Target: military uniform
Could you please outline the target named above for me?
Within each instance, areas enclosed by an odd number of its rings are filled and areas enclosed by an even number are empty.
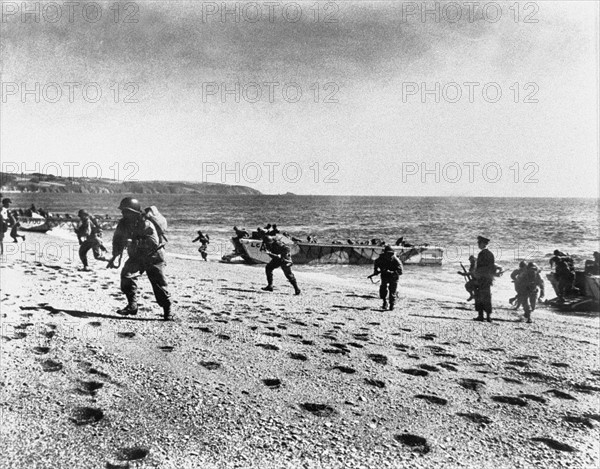
[[[536,266],[528,266],[517,278],[515,282],[516,290],[517,288],[519,302],[523,305],[527,322],[531,322],[531,312],[535,310],[538,294],[542,297],[544,296],[544,283]]]
[[[263,244],[263,245],[267,251],[274,255],[269,263],[265,266],[265,271],[268,285],[263,289],[267,291],[272,291],[273,287],[273,271],[280,267],[290,283],[294,288],[296,294],[301,294],[295,277],[291,269],[292,263],[291,250],[287,245],[278,240],[273,240],[272,242]]]
[[[79,256],[84,268],[88,268],[87,254],[89,250],[91,250],[95,259],[100,260],[106,260],[102,253],[106,251],[101,239],[102,231],[95,220],[90,217],[87,217],[82,219],[80,226],[75,230],[80,241]]]
[[[476,262],[476,266],[474,274],[475,286],[475,308],[478,313],[477,320],[483,321],[484,318],[483,313],[485,312],[487,316],[487,320],[491,322],[492,304],[491,287],[496,270],[495,263],[495,259],[493,253],[486,248],[488,247],[483,247],[479,253]],[[486,245],[490,241],[485,238],[478,238],[479,242],[483,241]]]
[[[392,250],[383,253],[375,260],[374,267],[374,274],[381,273],[381,282],[379,291],[380,297],[383,301],[383,309],[387,308],[387,299],[389,294],[389,306],[390,310],[393,310],[395,301],[399,277],[403,272],[403,268],[402,263],[398,257],[396,257]]]
[[[122,268],[121,275],[121,290],[127,296],[129,314],[137,310],[138,292],[138,279],[141,274],[146,273],[151,284],[157,302],[165,312],[165,318],[169,317],[171,304],[170,296],[164,273],[166,265],[162,248],[160,248],[159,236],[153,223],[141,217],[129,222],[122,218],[117,227],[113,239],[113,258],[120,255],[128,244],[127,252],[129,257]]]

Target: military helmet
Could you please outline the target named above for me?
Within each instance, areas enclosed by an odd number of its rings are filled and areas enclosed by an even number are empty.
[[[4,198],[3,200],[2,198],[2,202],[3,206],[4,204],[8,204],[12,203],[12,200],[9,198]]]
[[[384,249],[384,252],[394,252],[394,250],[391,245],[386,245]]]
[[[274,242],[275,240],[276,239],[272,236],[271,236],[268,235],[263,237],[263,242],[267,244],[270,244]]]
[[[121,210],[127,210],[139,213],[141,213],[141,207],[140,202],[136,199],[131,197],[127,197],[123,199],[122,199],[119,205],[118,209]]]

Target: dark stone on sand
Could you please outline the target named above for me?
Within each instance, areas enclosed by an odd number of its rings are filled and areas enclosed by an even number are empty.
[[[282,334],[275,332],[266,332],[262,334],[268,336],[273,337],[282,337]]]
[[[496,396],[492,396],[491,398],[493,401],[505,404],[515,405],[520,406],[522,407],[527,406],[527,401],[521,398],[517,397],[509,396],[498,395]]]
[[[438,368],[432,365],[426,364],[420,364],[419,367],[424,370],[434,372],[438,372],[439,370]]]
[[[302,340],[302,344],[305,345],[314,345],[314,341],[310,340]]]
[[[589,417],[583,416],[566,416],[564,417],[563,418],[565,422],[571,423],[577,426],[590,428],[594,428],[594,426],[592,422]]]
[[[345,354],[349,353],[349,350],[347,349],[322,349],[323,353],[330,354]]]
[[[489,417],[482,415],[478,413],[459,413],[456,415],[458,415],[480,425],[488,425],[492,423],[492,421]]]
[[[381,388],[385,388],[385,384],[383,381],[375,379],[367,378],[365,378],[365,382],[370,385],[376,387]]]
[[[99,409],[90,407],[76,407],[72,412],[70,419],[72,421],[77,425],[85,425],[97,422],[101,420],[104,416],[103,412]]]
[[[50,351],[50,349],[49,347],[37,346],[35,347],[33,347],[32,350],[35,354],[41,355],[46,354]]]
[[[49,359],[42,362],[41,363],[42,368],[44,372],[55,372],[61,370],[64,366],[59,362],[54,361]]]
[[[458,369],[456,364],[444,362],[440,362],[442,363],[438,363],[439,366],[447,370],[456,372]]]
[[[260,343],[255,345],[258,347],[260,347],[266,350],[277,351],[279,350],[279,347],[276,346],[271,344],[266,344]]]
[[[419,369],[407,368],[408,369],[404,369],[400,370],[401,372],[414,376],[428,376],[429,373],[427,371]]]
[[[299,353],[290,352],[289,356],[293,359],[302,361],[306,361],[307,359],[306,355]]]
[[[459,380],[459,384],[463,387],[470,390],[477,391],[483,386],[486,384],[485,382],[480,380],[467,378],[466,378]]]
[[[503,380],[510,383],[519,384],[521,385],[524,384],[523,382],[517,379],[508,377],[502,377]]]
[[[565,392],[555,389],[551,389],[547,391],[545,391],[545,393],[552,394],[554,397],[567,400],[577,400],[576,398],[569,394]]]
[[[529,363],[524,361],[514,360],[513,361],[509,361],[505,363],[508,365],[510,365],[520,367],[524,367],[529,366]]]
[[[544,398],[543,397],[531,394],[526,394],[522,393],[524,394],[519,394],[519,397],[533,401],[538,402],[543,404],[547,402],[548,401]]]
[[[163,351],[166,352],[172,352],[174,350],[174,346],[166,345],[164,346],[159,346],[158,348]]]
[[[431,395],[418,394],[414,396],[415,398],[422,399],[435,404],[440,405],[447,405],[448,402],[447,399],[442,398],[437,396]]]
[[[553,449],[558,451],[571,452],[575,452],[578,450],[570,445],[569,445],[550,438],[540,437],[531,438],[532,441],[537,441],[545,443],[549,447]]]
[[[81,381],[76,389],[81,393],[90,395],[94,395],[98,389],[103,388],[104,384],[99,382],[93,381]]]
[[[600,388],[598,387],[586,384],[579,383],[575,383],[574,385],[573,383],[573,388],[577,391],[589,394],[600,391]]]
[[[555,367],[562,368],[567,368],[570,366],[566,363],[560,362],[552,362],[549,364]]]
[[[353,374],[357,371],[356,370],[350,367],[343,366],[341,365],[336,365],[338,366],[334,366],[333,369],[336,369],[342,372],[343,373],[349,374]]]
[[[363,348],[365,347],[361,344],[360,344],[353,342],[349,342],[348,345],[353,347],[356,348]]]
[[[425,438],[416,435],[405,433],[406,434],[395,435],[394,439],[406,446],[410,447],[412,451],[422,454],[426,454],[430,452],[431,449]]]
[[[320,417],[327,417],[335,414],[334,408],[330,406],[325,404],[307,403],[300,404],[300,408],[313,414]]]
[[[220,368],[221,366],[221,364],[217,362],[211,361],[203,361],[199,363],[205,368],[209,370],[215,370]]]
[[[375,362],[379,364],[386,365],[388,362],[388,357],[384,355],[380,354],[368,354],[368,357]]]
[[[123,338],[133,338],[136,334],[133,332],[118,332],[117,335],[118,337]]]
[[[142,447],[132,447],[128,448],[122,448],[117,451],[116,455],[116,459],[127,461],[134,461],[142,459],[146,457],[149,453],[149,449]]]
[[[266,378],[268,379],[263,379],[262,382],[268,387],[274,389],[279,388],[281,385],[281,381],[278,379],[272,379]]]

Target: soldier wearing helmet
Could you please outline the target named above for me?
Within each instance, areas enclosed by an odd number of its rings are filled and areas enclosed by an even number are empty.
[[[292,286],[294,287],[295,295],[299,295],[301,291],[298,286],[296,279],[291,269],[292,264],[291,251],[289,246],[272,236],[267,235],[263,237],[263,246],[260,248],[268,253],[271,257],[271,261],[266,266],[265,270],[268,284],[261,290],[268,291],[273,291],[273,271],[278,268],[281,267],[286,277]]]
[[[8,230],[10,223],[10,216],[9,209],[12,202],[11,198],[3,198],[2,201],[2,205],[0,208],[0,254],[4,254],[4,250],[3,243],[4,235]]]
[[[539,299],[544,298],[544,282],[540,275],[540,270],[536,264],[532,262],[529,262],[523,272],[516,279],[515,284],[518,294],[519,301],[523,306],[525,312],[524,316],[527,323],[531,323],[531,312],[535,310],[539,293]]]
[[[88,251],[91,249],[95,259],[105,261],[109,260],[104,257],[103,253],[107,251],[102,241],[102,230],[97,220],[86,211],[82,209],[78,211],[78,217],[80,218],[80,222],[75,231],[77,235],[80,247],[79,250],[79,256],[83,266],[83,270],[85,271],[89,270],[87,256]]]
[[[123,216],[116,229],[113,238],[113,247],[112,258],[109,262],[108,267],[115,268],[115,260],[121,256],[126,246],[129,257],[121,270],[121,290],[126,295],[128,303],[126,307],[116,312],[122,315],[136,315],[138,311],[138,279],[141,274],[146,273],[151,284],[158,304],[163,308],[163,316],[165,320],[171,319],[171,302],[164,273],[166,264],[160,238],[156,228],[153,223],[144,217],[139,200],[127,196],[121,202],[119,206]]]
[[[380,297],[383,301],[382,308],[388,310],[388,295],[389,297],[389,311],[393,310],[395,302],[399,276],[403,274],[403,268],[402,263],[399,258],[395,255],[394,249],[390,245],[386,245],[382,253],[374,262],[374,271],[373,276],[377,275],[381,275],[380,293]]]

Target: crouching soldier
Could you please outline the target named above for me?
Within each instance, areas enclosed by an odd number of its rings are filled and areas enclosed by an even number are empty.
[[[382,254],[374,261],[374,271],[373,276],[381,274],[380,297],[383,301],[382,309],[388,310],[388,303],[387,299],[389,293],[389,311],[393,310],[394,308],[399,277],[403,272],[403,268],[402,263],[399,258],[395,255],[394,250],[391,246],[386,245]]]
[[[171,319],[171,303],[164,272],[166,264],[164,259],[163,246],[160,242],[160,237],[154,224],[144,216],[139,201],[129,197],[122,200],[119,206],[123,216],[119,222],[113,237],[113,249],[112,258],[109,262],[108,268],[116,268],[115,260],[122,255],[123,251],[127,246],[128,258],[121,271],[121,290],[126,295],[128,303],[126,307],[116,312],[122,315],[136,315],[138,311],[138,278],[145,272],[150,280],[157,303],[163,308],[163,316],[165,320]]]
[[[530,262],[521,274],[516,279],[515,284],[518,294],[518,300],[523,306],[525,313],[524,315],[527,323],[531,323],[531,312],[535,310],[537,300],[544,298],[544,283],[540,275],[540,271],[536,264],[532,262]]]
[[[292,263],[291,252],[290,247],[271,236],[266,235],[263,239],[263,246],[261,249],[265,250],[271,257],[271,261],[267,264],[265,269],[267,280],[267,286],[261,289],[265,291],[273,291],[273,271],[278,268],[281,267],[286,277],[294,289],[296,295],[300,295],[301,291],[298,286],[296,279],[291,269]]]

